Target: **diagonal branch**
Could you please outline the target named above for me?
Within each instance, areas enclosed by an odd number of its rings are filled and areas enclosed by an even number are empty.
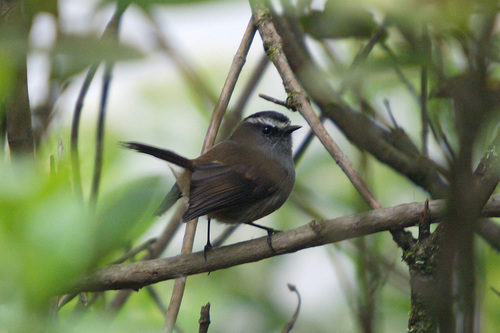
[[[139,289],[147,285],[179,277],[214,271],[227,268],[309,248],[389,230],[410,227],[418,224],[425,206],[425,202],[417,202],[379,209],[354,215],[327,220],[318,221],[314,220],[307,224],[300,227],[275,234],[272,241],[275,252],[270,250],[267,241],[267,237],[260,238],[214,249],[210,252],[210,256],[205,261],[203,252],[185,254],[170,258],[142,261],[128,264],[112,265],[101,268],[90,275],[82,278],[63,288],[60,293],[87,291],[101,291],[113,289]],[[442,199],[429,202],[428,222],[433,223],[440,221],[446,214],[445,203]],[[485,217],[500,216],[500,193],[492,196],[485,206],[481,215]]]
[[[308,97],[302,88],[293,71],[283,50],[283,46],[282,41],[271,19],[271,12],[266,1],[250,1],[255,22],[262,38],[265,50],[278,71],[283,81],[283,85],[287,91],[288,95],[287,103],[294,109],[298,110],[308,123],[315,134],[346,175],[365,202],[373,209],[377,209],[383,207],[379,200],[375,196],[369,187],[360,176],[346,155],[340,149],[326,130],[321,121],[312,108]],[[413,240],[410,234],[402,230],[391,230],[391,234],[398,245],[404,249],[408,248]]]
[[[405,133],[400,133],[396,131],[390,132],[384,129],[364,114],[356,111],[341,98],[338,92],[331,87],[323,72],[315,64],[304,43],[304,36],[296,28],[295,22],[288,22],[293,18],[273,17],[280,36],[283,40],[283,50],[293,71],[310,97],[321,110],[324,115],[331,119],[351,142],[359,148],[367,151],[380,161],[386,164],[407,177],[416,184],[429,192],[435,198],[444,198],[447,194],[446,189],[447,187],[434,164],[430,159],[420,155],[417,148],[411,142]]]

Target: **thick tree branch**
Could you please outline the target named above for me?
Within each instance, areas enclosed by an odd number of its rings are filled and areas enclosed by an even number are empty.
[[[218,248],[213,249],[205,261],[203,252],[181,255],[171,258],[151,260],[127,264],[106,266],[62,289],[61,293],[85,291],[101,291],[113,289],[139,289],[147,285],[179,277],[214,271],[242,264],[259,261],[273,256],[290,253],[309,248],[384,231],[404,228],[416,225],[421,217],[424,206],[423,202],[404,204],[390,208],[384,208],[350,216],[320,221],[313,221],[300,227],[278,233],[273,236],[272,242],[275,252],[271,251],[265,237]],[[429,202],[429,210],[428,219],[430,223],[437,222],[445,216],[445,207],[443,199]],[[482,213],[482,217],[500,216],[500,193],[490,198]]]

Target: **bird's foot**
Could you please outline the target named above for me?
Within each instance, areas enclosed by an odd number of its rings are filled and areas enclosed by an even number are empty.
[[[204,247],[204,257],[205,261],[207,261],[207,257],[208,251],[209,253],[212,249],[212,246],[210,242],[207,242],[205,246]]]

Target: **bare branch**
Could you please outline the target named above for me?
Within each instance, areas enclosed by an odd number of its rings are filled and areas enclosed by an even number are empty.
[[[295,285],[289,283],[288,286],[289,290],[297,295],[298,301],[296,309],[292,317],[289,322],[285,327],[282,332],[285,333],[289,333],[293,328],[298,317],[300,311],[301,303],[301,297]]]
[[[259,96],[260,97],[266,100],[283,107],[289,108],[289,107],[286,102],[279,100],[275,98],[261,93]],[[291,109],[294,111],[297,111],[293,109]]]
[[[207,303],[204,307],[203,305],[200,312],[199,327],[199,333],[204,333],[208,332],[208,328],[211,322],[210,319],[210,303]]]
[[[179,277],[214,271],[242,264],[259,261],[271,257],[287,253],[292,253],[304,249],[393,229],[400,229],[416,225],[420,219],[425,204],[424,202],[405,204],[390,208],[384,208],[345,217],[328,220],[318,221],[314,220],[307,224],[300,227],[274,234],[272,242],[275,253],[269,249],[266,236],[261,238],[213,249],[210,253],[208,260],[204,259],[203,251],[169,258],[144,261],[133,263],[107,266],[97,270],[92,274],[78,280],[62,289],[61,293],[84,291],[100,291],[114,289],[132,289],[136,290],[147,285]],[[443,200],[429,201],[428,221],[435,224],[445,216],[445,204]],[[482,217],[500,216],[500,193],[492,196],[482,211]]]

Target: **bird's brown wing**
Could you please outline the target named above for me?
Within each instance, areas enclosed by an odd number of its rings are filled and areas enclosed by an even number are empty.
[[[211,213],[230,208],[236,208],[241,205],[246,206],[272,195],[278,188],[287,175],[280,172],[276,173],[280,168],[275,168],[264,165],[266,161],[257,153],[249,154],[241,154],[241,149],[233,151],[229,143],[223,148],[226,154],[215,162],[203,162],[203,160],[214,161],[212,156],[202,156],[195,165],[195,169],[192,174],[188,209],[182,219],[188,220]],[[251,161],[244,156],[252,156]],[[215,146],[215,150],[223,147]],[[210,155],[217,151],[209,151]]]

